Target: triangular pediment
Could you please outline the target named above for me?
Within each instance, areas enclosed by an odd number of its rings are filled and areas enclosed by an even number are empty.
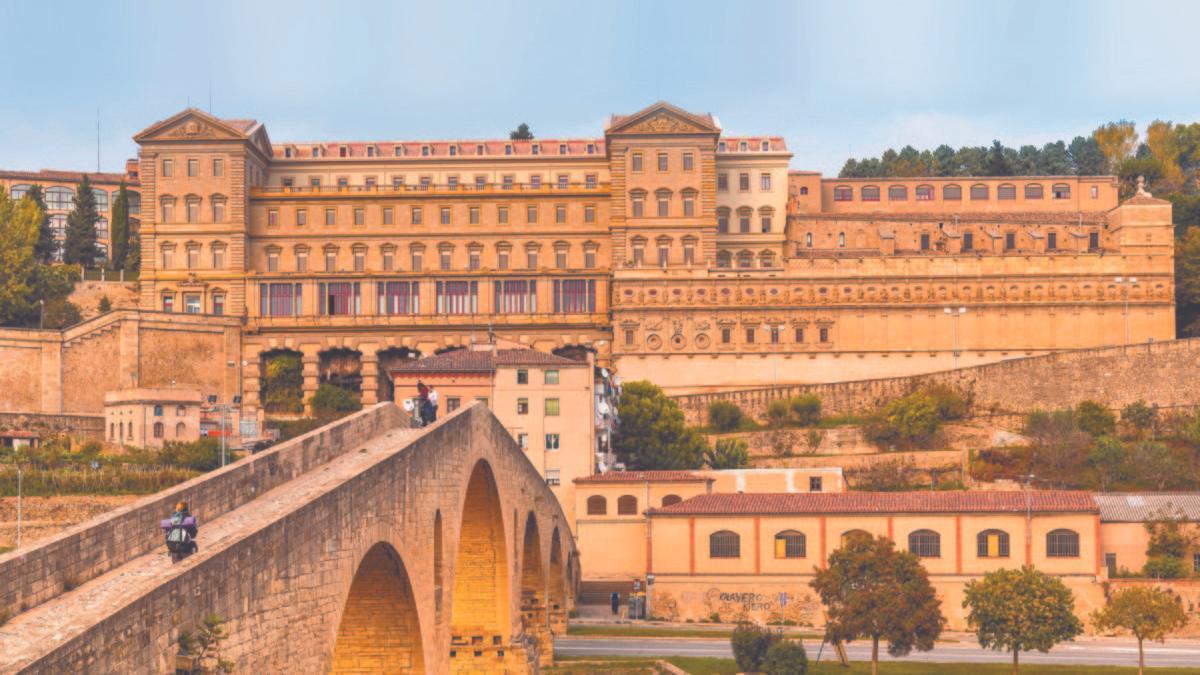
[[[234,139],[243,140],[247,138],[246,133],[207,113],[195,108],[190,108],[152,125],[133,137],[136,142],[167,140],[215,140]]]
[[[700,115],[688,112],[668,103],[661,101],[630,115],[614,118],[605,134],[653,135],[670,134],[716,134],[721,131],[711,116],[706,114]]]

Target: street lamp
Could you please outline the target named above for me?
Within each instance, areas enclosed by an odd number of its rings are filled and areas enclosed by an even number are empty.
[[[960,317],[967,312],[967,308],[961,306],[957,308],[943,307],[943,313],[953,318],[953,366],[956,371],[958,368],[958,359],[959,355],[958,340],[958,321]]]
[[[1131,342],[1130,327],[1129,303],[1132,287],[1137,285],[1138,279],[1135,277],[1124,277],[1118,276],[1114,278],[1114,283],[1123,287],[1124,293],[1124,315],[1125,335],[1124,344],[1127,345]]]

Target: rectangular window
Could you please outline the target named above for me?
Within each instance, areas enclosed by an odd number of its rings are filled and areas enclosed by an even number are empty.
[[[269,272],[277,272],[279,268],[279,253],[274,251],[269,251],[267,254],[267,267]]]
[[[537,217],[538,211],[537,206],[533,205],[529,205],[527,208],[527,222],[534,225],[537,221]]]
[[[805,332],[804,328],[796,327],[794,333],[794,342],[801,344],[805,342]]]
[[[745,192],[750,190],[750,173],[740,173],[738,178],[739,184],[739,191]]]
[[[510,252],[507,250],[497,250],[497,268],[500,270],[507,270],[509,267],[509,262]]]
[[[527,267],[530,269],[538,269],[538,253],[536,249],[527,249]]]
[[[333,272],[337,271],[337,255],[336,250],[325,250],[325,272]]]
[[[356,315],[361,314],[361,284],[357,282],[323,282],[318,284],[319,313],[327,316]]]
[[[223,169],[224,167],[222,158],[214,158],[212,161],[212,175],[215,177],[219,177],[223,176]]]
[[[731,328],[721,328],[721,340],[722,344],[730,344],[731,340]]]
[[[568,189],[569,185],[569,174],[557,174],[557,188],[563,190]]]
[[[596,252],[593,250],[586,250],[584,254],[584,267],[587,269],[591,269],[596,267]]]
[[[657,170],[660,172],[664,172],[668,171],[668,157],[667,153],[663,152],[659,152],[657,155]]]
[[[332,226],[336,224],[336,209],[330,208],[325,208],[325,226]]]
[[[498,314],[517,314],[534,313],[537,307],[536,298],[536,280],[498,280],[494,282],[494,311]]]
[[[636,194],[632,199],[632,217],[642,217],[644,214],[644,197]]]
[[[421,225],[423,221],[423,215],[421,207],[412,207],[410,214],[411,224],[416,225]]]
[[[202,311],[201,294],[189,293],[184,295],[184,312],[191,314],[200,314]]]
[[[598,184],[598,178],[597,174],[585,174],[585,188],[591,190],[596,189]]]
[[[973,251],[973,233],[969,232],[963,233],[962,251]]]
[[[431,185],[432,180],[431,176],[419,176],[419,189],[424,191],[429,189]]]
[[[822,477],[815,476],[809,478],[809,492],[822,492]]]
[[[460,408],[461,406],[461,397],[447,397],[446,404],[446,413],[448,414]]]
[[[457,175],[447,176],[447,186],[449,190],[457,190],[459,185],[459,180]]]
[[[192,223],[198,222],[199,218],[200,206],[199,200],[188,200],[186,203],[186,216],[187,222]]]
[[[560,416],[560,400],[557,398],[546,398],[544,408],[546,416]]]
[[[1056,250],[1057,246],[1057,232],[1048,232],[1047,235],[1047,243],[1046,248],[1050,251]]]
[[[423,267],[423,250],[411,250],[410,261],[412,271],[422,271]]]
[[[717,190],[720,192],[727,192],[729,188],[728,181],[728,174],[724,173],[717,174]]]
[[[439,211],[439,221],[441,225],[449,225],[451,221],[451,209],[448,207],[441,207]]]
[[[656,200],[657,206],[656,210],[658,217],[667,217],[669,214],[669,197],[659,195]]]
[[[199,172],[199,159],[187,159],[187,173],[188,177],[197,177]]]
[[[565,269],[567,266],[567,251],[563,250],[557,250],[555,253],[555,267],[559,269]]]
[[[823,327],[819,329],[819,342],[824,343],[829,343],[829,328]]]
[[[509,208],[506,206],[499,206],[497,211],[498,223],[501,224],[509,224]]]
[[[278,316],[299,316],[301,312],[301,283],[272,283],[260,285],[260,310],[263,316],[273,317]]]
[[[772,190],[771,174],[767,173],[762,173],[760,176],[760,190],[764,192],[768,192]]]
[[[317,177],[310,177],[310,187],[317,189],[321,188],[321,178]]]
[[[684,171],[693,171],[694,167],[694,157],[693,153],[689,152],[685,152],[682,156],[682,167]]]
[[[173,159],[164,159],[162,162],[162,173],[163,177],[173,177]]]
[[[448,250],[443,250],[439,252],[439,266],[442,271],[450,270],[452,265],[452,252]]]
[[[529,375],[528,370],[524,369],[519,369],[517,372],[517,384],[524,385],[528,384],[529,380]]]
[[[353,221],[354,225],[360,226],[365,224],[365,208],[355,208],[353,214]]]
[[[162,311],[169,313],[174,311],[174,296],[171,294],[164,294],[162,297]]]
[[[267,223],[268,227],[273,227],[278,226],[279,222],[278,215],[279,217],[278,209],[269,209],[267,213]]]
[[[436,312],[440,315],[462,315],[478,313],[478,281],[437,281],[436,286]]]
[[[748,344],[753,344],[755,341],[755,328],[750,327],[745,329],[745,342]]]
[[[770,326],[769,329],[770,342],[773,344],[779,344],[780,340],[781,330],[779,326]]]
[[[1099,236],[1098,232],[1089,232],[1089,249],[1094,251],[1099,249]]]
[[[473,206],[467,209],[467,220],[473,225],[479,225],[479,206]]]
[[[214,247],[212,250],[212,265],[214,269],[220,269],[224,268],[224,248],[223,247]]]
[[[545,436],[545,449],[548,451],[555,451],[560,449],[560,434],[556,433],[547,433]]]
[[[528,398],[518,398],[517,402],[516,411],[518,415],[524,415],[528,414],[529,410],[529,403]]]
[[[692,265],[695,261],[695,247],[691,244],[685,243],[683,249],[683,261],[685,265]]]
[[[927,233],[922,233],[919,238],[920,244],[920,250],[924,251],[928,251],[930,248],[930,235]]]
[[[301,272],[306,272],[308,267],[307,263],[308,255],[307,251],[296,251],[296,271]]]
[[[393,251],[389,250],[384,250],[382,253],[382,267],[383,271],[390,272],[395,269],[395,255]]]
[[[378,313],[385,315],[410,315],[419,313],[419,282],[399,281],[391,281],[377,283],[378,303]]]
[[[586,205],[584,208],[584,223],[596,223],[596,207],[592,205]]]
[[[355,251],[353,254],[353,258],[354,270],[357,272],[361,272],[365,270],[365,252],[361,251]]]
[[[625,346],[632,346],[635,340],[635,331],[631,329],[625,329],[624,334]]]
[[[481,258],[480,251],[476,250],[470,250],[468,253],[468,269],[473,270],[479,270],[481,266],[480,259]]]
[[[382,209],[383,225],[389,225],[393,224],[393,209],[390,207],[385,207]]]
[[[225,315],[225,298],[224,294],[218,293],[214,293],[212,296],[212,314],[217,315]]]
[[[545,377],[545,384],[558,384],[558,370],[548,370],[543,373]]]
[[[483,191],[486,186],[486,175],[475,175],[475,189],[478,191]]]
[[[399,190],[403,188],[405,184],[405,176],[392,176],[392,188],[395,190]]]
[[[515,178],[513,174],[502,175],[502,189],[507,190],[513,189]]]
[[[643,162],[641,153],[633,153],[631,159],[631,171],[636,172],[641,172],[643,169]]]
[[[1014,250],[1016,247],[1016,237],[1015,233],[1010,232],[1005,234],[1005,250]]]
[[[669,247],[665,246],[660,246],[658,249],[658,265],[664,268],[668,266],[669,260]]]
[[[595,280],[574,279],[554,280],[554,313],[595,313]]]
[[[526,450],[528,447],[528,433],[519,433],[517,436],[517,441],[518,445],[522,450]]]
[[[529,184],[531,189],[536,190],[541,189],[542,185],[542,177],[538,174],[534,174],[529,177]]]

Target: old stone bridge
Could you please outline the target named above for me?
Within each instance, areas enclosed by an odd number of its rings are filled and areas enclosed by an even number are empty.
[[[484,405],[474,404],[424,429],[410,429],[403,411],[385,402],[293,440],[76,527],[42,544],[0,557],[0,672],[162,673],[174,671],[180,631],[196,629],[208,614],[224,618],[229,634],[220,655],[235,662],[235,672],[516,673],[535,671],[553,657],[553,635],[564,630],[579,578],[578,559],[564,515],[539,474]],[[188,501],[201,523],[198,553],[173,566],[165,555],[157,524],[180,499]]]

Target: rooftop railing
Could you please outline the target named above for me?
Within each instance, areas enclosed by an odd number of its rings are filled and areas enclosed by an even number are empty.
[[[510,183],[406,184],[291,186],[259,186],[251,189],[251,197],[275,197],[288,195],[305,196],[340,195],[379,195],[384,196],[407,195],[419,196],[426,195],[480,195],[535,194],[539,195],[581,192],[594,194],[608,192],[611,186],[610,182],[574,182],[570,183],[546,182],[538,184]]]

